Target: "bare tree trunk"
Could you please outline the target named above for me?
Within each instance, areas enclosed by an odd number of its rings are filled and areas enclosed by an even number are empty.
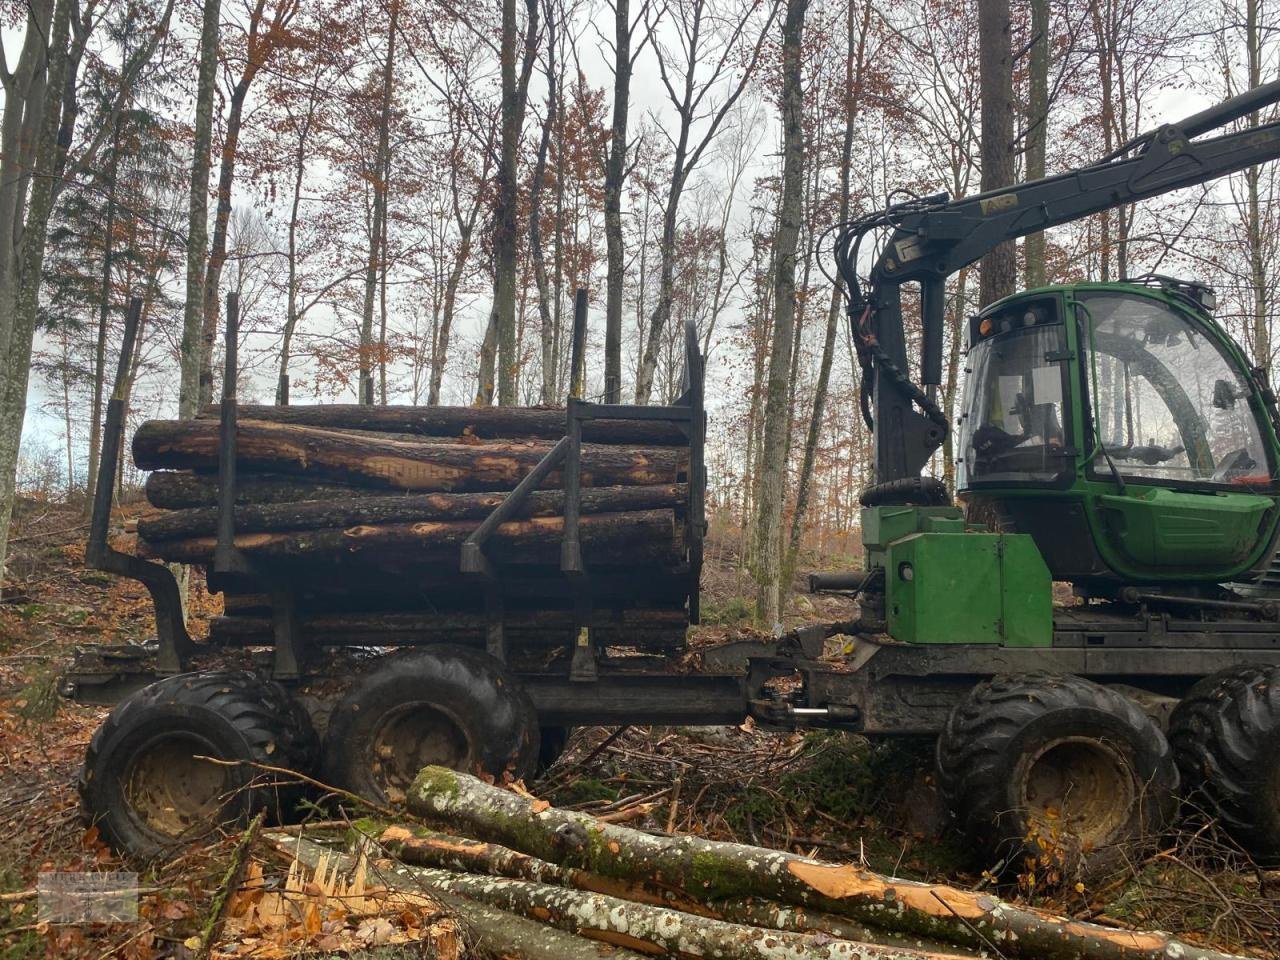
[[[379,391],[380,403],[385,406],[388,402],[387,373],[388,354],[387,337],[388,308],[387,301],[387,292],[389,261],[388,228],[388,217],[385,208],[384,211],[380,243],[381,253],[381,264],[379,286],[379,313],[380,317],[378,366],[379,370]],[[390,181],[391,166],[389,159],[383,175],[386,183]]]
[[[954,419],[959,379],[959,364],[964,323],[969,266],[960,270],[957,275],[951,315],[949,319],[950,339],[944,396],[944,410],[948,423],[955,423]],[[944,435],[943,455],[944,461],[944,482],[950,492],[955,490],[955,467],[954,432],[948,429]]]
[[[1048,52],[1049,0],[1029,0],[1031,19],[1032,42],[1029,59],[1029,93],[1026,120],[1027,135],[1026,158],[1026,181],[1036,180],[1044,177],[1048,119]],[[1027,287],[1032,288],[1044,285],[1046,281],[1045,236],[1042,231],[1027,235],[1024,244],[1024,256]]]
[[[298,254],[297,233],[303,184],[306,166],[306,146],[315,114],[316,98],[313,94],[308,103],[307,113],[298,132],[298,142],[294,160],[294,178],[287,238],[287,286],[286,319],[282,335],[277,381],[276,404],[283,405],[286,401],[286,379],[288,375],[293,337],[300,319],[299,306]],[[314,84],[319,82],[318,73],[313,79]]]
[[[188,233],[186,255],[186,291],[180,359],[179,417],[193,418],[201,405],[199,386],[203,343],[201,334],[204,312],[204,272],[206,264],[208,201],[208,189],[219,32],[220,0],[206,0],[203,7],[194,130],[193,157],[189,196]]]
[[[1254,344],[1254,363],[1269,374],[1271,367],[1271,337],[1269,325],[1268,282],[1260,198],[1260,167],[1254,166],[1244,171],[1247,196],[1246,235],[1252,292],[1251,315]],[[1246,0],[1246,41],[1248,64],[1248,88],[1257,87],[1261,81],[1262,43],[1259,24],[1261,0]],[[1247,124],[1252,128],[1258,126],[1258,113],[1248,114]]]
[[[474,402],[476,406],[488,406],[492,404],[495,390],[495,370],[497,354],[497,318],[496,307],[489,313],[479,358],[478,381],[476,396]]]
[[[1113,138],[1114,126],[1112,68],[1113,50],[1109,32],[1101,17],[1100,4],[1094,2],[1089,4],[1098,52],[1099,88],[1101,106],[1100,119],[1103,137],[1104,151],[1109,154],[1114,147]],[[1100,267],[1098,279],[1105,282],[1111,279],[1111,210],[1104,210],[1098,216],[1100,235],[1098,246]]]
[[[257,70],[252,58],[232,91],[219,170],[219,180],[213,232],[203,289],[204,298],[201,334],[202,342],[200,357],[199,396],[201,405],[211,402],[213,395],[213,356],[220,312],[219,294],[221,274],[227,257],[227,236],[232,205],[231,200],[238,149],[239,136],[242,128],[244,103]],[[259,20],[264,0],[258,0],[256,14]]]
[[[103,259],[97,335],[94,358],[93,387],[90,417],[88,464],[85,489],[90,493],[95,489],[102,432],[102,412],[106,371],[106,347],[108,334],[111,293],[111,267],[116,208],[116,193],[118,174],[119,117],[116,117],[113,130],[111,158],[109,164],[106,220],[103,241]],[[86,516],[91,512],[93,497],[87,495],[83,509]]]
[[[11,312],[7,303],[0,305],[4,312],[0,324],[7,333],[6,352],[0,356],[4,375],[0,387],[0,582],[2,586],[16,482],[16,468],[24,421],[31,355],[49,219],[53,205],[54,186],[61,155],[58,134],[61,116],[61,97],[46,96],[36,130],[30,192],[20,241],[15,248],[18,255],[14,279],[17,288]],[[67,47],[71,0],[57,0],[51,20],[45,92],[63,91],[68,67]],[[3,224],[0,229],[10,229],[17,225]]]
[[[550,139],[557,120],[555,12],[548,3],[546,14],[547,44],[547,80],[548,88],[546,114],[542,127],[533,177],[530,189],[529,233],[530,253],[536,282],[540,329],[541,367],[541,402],[548,405],[556,402],[555,325],[550,303],[550,293],[541,232],[541,203]]]
[[[843,299],[842,288],[837,287],[832,291],[814,400],[797,485],[797,493],[788,546],[779,583],[778,605],[782,609],[788,586],[793,578],[804,530],[804,522],[810,499],[817,446],[821,431]],[[849,215],[853,137],[864,72],[867,35],[869,31],[872,5],[868,0],[863,5],[860,24],[856,4],[849,2],[847,16],[847,57],[845,75],[845,108],[846,120],[841,153],[841,169],[838,222],[846,221]]]
[[[1010,185],[1014,180],[1011,27],[1008,0],[978,0],[981,108],[981,190],[986,192]],[[981,262],[980,305],[984,306],[1012,293],[1016,282],[1016,248],[1013,242],[1005,242],[983,257]]]
[[[796,246],[801,224],[801,205],[804,173],[803,98],[801,83],[801,46],[807,0],[788,0],[782,32],[782,80],[781,105],[783,136],[783,166],[779,224],[774,247],[775,274],[773,287],[775,315],[767,384],[759,500],[757,620],[771,628],[780,618],[781,544],[782,513],[786,468],[786,441],[790,412],[787,400],[796,306],[795,291]]]
[[[538,0],[526,0],[527,15],[523,65],[518,81],[516,70],[517,23],[514,0],[502,0],[501,76],[502,90],[500,158],[497,174],[497,199],[494,220],[494,303],[493,312],[497,358],[497,392],[499,405],[514,405],[517,400],[517,352],[515,302],[518,234],[517,158],[529,80],[532,71],[538,31]]]
[[[358,402],[367,405],[374,404],[373,364],[375,349],[373,338],[373,324],[379,272],[384,256],[382,245],[388,186],[386,178],[390,165],[389,152],[392,86],[394,67],[396,28],[399,3],[394,0],[390,5],[386,58],[383,67],[378,138],[374,163],[372,214],[369,235],[369,250],[366,265],[359,352]]]
[[[604,388],[606,403],[621,403],[621,361],[624,254],[621,202],[626,167],[630,83],[632,68],[630,8],[628,0],[615,0],[615,38],[614,91],[610,146],[606,164],[604,183],[604,223],[607,251],[607,279]]]

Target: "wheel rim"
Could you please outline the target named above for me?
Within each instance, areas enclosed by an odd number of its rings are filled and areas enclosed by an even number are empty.
[[[217,750],[209,741],[193,734],[169,734],[153,738],[134,754],[125,779],[125,797],[133,816],[147,830],[161,837],[174,838],[209,829],[220,821],[220,813],[231,789],[229,769],[196,757],[217,755]]]
[[[400,802],[421,769],[429,764],[459,769],[469,767],[472,754],[470,741],[461,725],[447,712],[428,704],[410,704],[388,712],[379,724],[373,739],[373,770],[375,781],[389,800]]]
[[[1031,834],[1047,840],[1073,839],[1084,852],[1115,842],[1129,821],[1137,790],[1131,766],[1121,751],[1107,741],[1086,737],[1069,737],[1050,741],[1024,761],[1020,775],[1022,805]]]

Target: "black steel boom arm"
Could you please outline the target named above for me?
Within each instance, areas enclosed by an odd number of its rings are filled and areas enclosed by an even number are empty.
[[[873,392],[877,484],[917,475],[942,442],[947,425],[932,397],[941,380],[946,278],[1005,242],[1115,207],[1209,181],[1280,156],[1280,121],[1208,139],[1192,139],[1280,100],[1280,80],[1253,89],[1177,123],[1164,126],[1129,143],[1104,160],[1071,172],[952,201],[944,195],[912,200],[849,226],[836,243],[838,269],[850,290],[850,314]],[[909,382],[901,309],[901,285],[919,282],[922,331],[921,387]],[[856,273],[857,242],[863,233],[886,225],[893,230],[870,274],[870,290],[863,296]]]

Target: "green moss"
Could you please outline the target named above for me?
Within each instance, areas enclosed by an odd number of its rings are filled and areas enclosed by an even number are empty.
[[[871,811],[877,784],[877,771],[870,759],[873,751],[865,739],[819,730],[806,736],[804,756],[782,777],[779,785],[782,793],[789,798],[794,814],[803,815],[811,806],[843,822],[847,822]]]
[[[378,839],[382,834],[388,825],[386,822],[370,817],[364,817],[352,821],[344,836],[344,845],[349,849],[355,849],[366,838]]]
[[[413,794],[420,797],[437,796],[452,800],[459,796],[459,787],[456,772],[447,768],[433,765],[425,767],[419,772],[410,789]]]
[[[752,893],[750,885],[744,882],[732,867],[727,867],[721,859],[712,853],[698,852],[691,855],[690,873],[685,887],[697,892],[698,896],[712,899],[733,897]]]

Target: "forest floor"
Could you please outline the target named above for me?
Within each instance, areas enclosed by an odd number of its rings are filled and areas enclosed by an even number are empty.
[[[127,924],[54,925],[39,923],[33,889],[42,871],[129,870],[79,819],[75,782],[85,746],[107,709],[74,705],[58,696],[57,680],[78,645],[146,640],[153,631],[150,603],[140,585],[84,569],[82,548],[87,527],[77,509],[24,501],[14,524],[9,588],[0,606],[0,959],[51,957],[95,960],[198,956],[201,937],[236,850],[236,836],[200,846],[161,866],[141,868],[138,920]],[[971,887],[990,884],[982,863],[969,861],[932,787],[931,745],[914,741],[874,746],[860,737],[823,732],[764,732],[748,722],[732,728],[578,728],[560,760],[528,790],[556,804],[601,814],[643,806],[652,827],[759,844],[867,866],[886,873]],[[1190,940],[1259,957],[1280,958],[1280,873],[1261,871],[1208,828],[1177,832],[1109,879],[1048,889],[1032,875],[1001,891],[1005,896],[1082,918],[1169,930]],[[367,944],[401,942],[428,929],[448,934],[447,917],[403,916],[281,929],[272,945],[260,940],[257,956],[354,956]],[[704,625],[694,634],[694,647],[749,633],[751,578],[740,566],[730,537],[711,542],[704,579]],[[792,608],[797,620],[848,617],[843,601],[797,596]],[[221,603],[195,587],[191,600],[196,632]],[[244,955],[244,945],[225,941],[212,956]],[[252,852],[270,870],[272,856],[264,849]],[[433,954],[406,950],[404,957]]]

